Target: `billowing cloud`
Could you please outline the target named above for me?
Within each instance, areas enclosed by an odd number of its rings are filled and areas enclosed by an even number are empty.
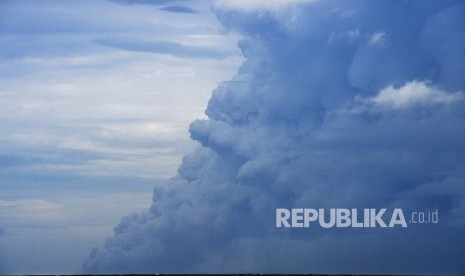
[[[462,96],[465,90],[463,59],[464,52],[465,4],[460,1],[315,1],[272,12],[217,9],[219,20],[227,27],[244,35],[239,45],[246,60],[232,80],[223,83],[214,90],[206,111],[208,119],[192,122],[189,134],[202,145],[183,159],[177,174],[167,184],[154,187],[152,206],[147,212],[126,217],[114,230],[114,234],[101,248],[93,250],[84,264],[84,271],[97,273],[188,272],[337,273],[394,274],[455,274],[464,272],[465,184],[465,103]],[[440,223],[391,229],[284,229],[275,227],[275,208],[401,208],[406,211],[439,210]]]

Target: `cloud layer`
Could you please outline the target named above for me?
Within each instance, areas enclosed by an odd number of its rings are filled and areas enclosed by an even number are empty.
[[[228,52],[212,48],[184,45],[177,43],[166,41],[148,41],[133,39],[129,40],[126,38],[122,39],[116,38],[98,38],[94,40],[94,42],[101,45],[107,46],[129,51],[140,52],[157,53],[171,55],[177,57],[184,58],[188,57],[193,58],[224,59],[229,55],[233,55],[233,53],[228,53]]]
[[[193,150],[196,145],[187,134],[189,123],[196,118],[204,117],[203,112],[211,91],[219,80],[230,78],[243,60],[236,46],[237,35],[218,32],[220,28],[206,1],[106,1],[84,0],[74,1],[46,0],[40,1],[28,0],[0,1],[0,237],[0,275],[56,274],[76,274],[81,270],[82,262],[94,245],[111,234],[113,227],[124,214],[144,210],[150,204],[153,181],[162,181],[175,174],[182,157]],[[103,46],[99,39],[114,45]]]
[[[177,175],[166,184],[154,187],[153,203],[149,211],[124,218],[102,248],[93,250],[84,264],[84,271],[101,273],[184,272],[222,272],[393,273],[440,274],[465,272],[463,261],[465,220],[465,126],[464,75],[465,45],[465,4],[460,1],[317,1],[270,10],[217,9],[218,17],[225,27],[239,32],[244,36],[239,45],[246,60],[232,80],[223,83],[214,90],[206,111],[208,119],[194,121],[190,127],[191,138],[202,144],[197,150],[184,158]],[[436,225],[414,225],[406,229],[388,229],[322,230],[317,228],[285,230],[275,228],[275,208],[402,208],[406,210],[440,210],[440,223]]]

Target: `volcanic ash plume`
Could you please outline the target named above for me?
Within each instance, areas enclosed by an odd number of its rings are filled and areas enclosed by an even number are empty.
[[[190,136],[201,144],[197,150],[184,158],[177,174],[167,183],[154,188],[153,203],[148,212],[125,217],[102,248],[93,250],[84,265],[84,272],[104,273],[253,272],[362,273],[464,273],[465,237],[465,101],[465,1],[392,0],[340,1],[323,0],[289,4],[278,9],[241,9],[218,6],[215,12],[225,28],[240,32],[243,37],[239,45],[246,60],[234,78],[221,84],[213,93],[206,111],[209,119],[194,121],[190,127]],[[276,208],[400,208],[405,211],[439,210],[439,224],[410,225],[406,228],[368,228],[324,229],[316,225],[305,228],[276,228]]]

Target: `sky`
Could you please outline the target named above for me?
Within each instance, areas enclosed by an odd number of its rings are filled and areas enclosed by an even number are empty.
[[[210,9],[210,4],[200,1],[193,3],[179,1],[19,1],[0,1],[0,242],[0,274],[79,273],[83,263],[92,248],[103,243],[123,216],[146,209],[150,205],[153,186],[174,175],[184,155],[193,150],[196,143],[189,139],[188,126],[193,119],[205,117],[204,111],[212,90],[218,83],[231,77],[243,59],[236,45],[238,35],[224,32]]]
[[[0,59],[1,150],[0,163],[0,272],[7,274],[40,273],[263,273],[464,274],[465,236],[465,78],[465,2],[458,0],[353,0],[288,0],[284,1],[244,0],[70,1],[0,1]],[[276,228],[276,208],[383,208],[440,213],[438,224],[410,224],[405,228]]]

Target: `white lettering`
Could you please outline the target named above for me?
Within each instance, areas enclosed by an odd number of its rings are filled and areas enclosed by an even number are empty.
[[[291,226],[288,221],[291,215],[289,210],[287,209],[276,209],[276,227],[280,228],[283,224],[285,228],[290,227],[292,227]]]

